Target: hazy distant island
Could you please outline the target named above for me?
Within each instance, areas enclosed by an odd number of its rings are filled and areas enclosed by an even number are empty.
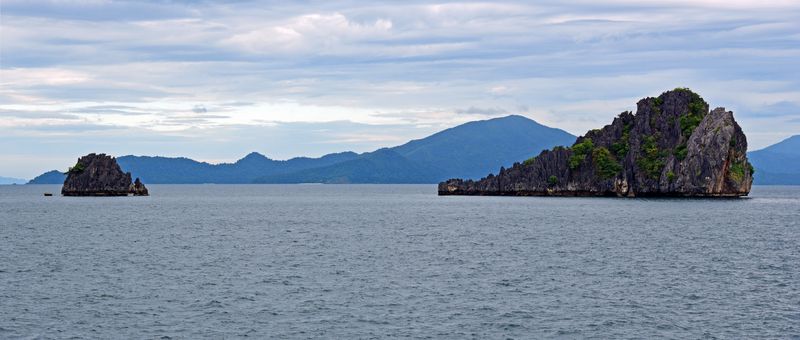
[[[76,164],[68,170],[61,192],[65,196],[148,196],[149,192],[137,177],[135,181],[131,181],[131,173],[127,173],[123,172],[117,163],[115,158],[104,154],[95,154],[93,153],[79,158]]]
[[[10,177],[6,177],[0,176],[0,185],[9,185],[22,184],[26,184],[28,181],[24,179]]]
[[[452,179],[439,184],[438,191],[440,195],[511,195],[534,196],[666,196],[731,197],[746,196],[750,191],[754,169],[748,161],[746,137],[730,112],[721,107],[709,112],[709,106],[702,97],[688,89],[680,88],[664,93],[655,98],[650,97],[638,101],[636,114],[624,112],[603,128],[589,131],[570,147],[555,147],[510,168],[501,168],[497,175],[491,174],[480,180]]]

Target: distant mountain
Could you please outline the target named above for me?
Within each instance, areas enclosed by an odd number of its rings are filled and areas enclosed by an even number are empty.
[[[16,178],[4,177],[0,176],[0,185],[22,184],[26,184],[27,180]]]
[[[272,160],[263,155],[253,152],[234,163],[211,164],[203,162],[199,162],[186,158],[176,158],[137,156],[121,156],[117,160],[123,170],[131,172],[134,177],[139,177],[145,184],[190,184],[213,183],[225,184],[250,183],[256,178],[265,176],[289,173],[311,168],[321,167],[357,158],[358,154],[351,152],[346,152],[326,155],[320,158],[299,157],[284,161]]]
[[[123,156],[116,159],[123,171],[131,172],[133,177],[139,177],[145,184],[256,183],[435,183],[452,177],[478,178],[502,166],[508,166],[558,145],[570,145],[576,140],[574,136],[562,130],[548,127],[524,117],[514,116],[471,122],[398,146],[361,154],[347,152],[331,154],[318,158],[299,157],[284,161],[276,161],[257,153],[252,153],[234,163],[212,164],[184,158],[151,157],[147,156]],[[64,175],[57,171],[51,171],[32,180],[31,184],[59,184],[64,182]]]
[[[795,135],[766,148],[748,153],[748,157],[756,170],[754,176],[754,183],[764,185],[800,185],[800,135]]]
[[[323,167],[308,169],[292,173],[263,177],[255,180],[256,183],[325,183],[332,184],[355,183],[392,183],[397,184],[430,183],[435,182],[437,175],[441,170],[408,159],[391,149],[385,148],[369,153],[364,153],[355,159]]]
[[[440,132],[423,139],[411,141],[403,145],[393,148],[397,153],[413,161],[433,167],[438,167],[441,171],[438,175],[442,180],[455,177],[470,178],[480,178],[502,166],[509,166],[516,162],[521,162],[537,154],[541,151],[556,146],[572,145],[577,137],[562,130],[545,126],[523,116],[512,115],[505,117],[466,123]]]
[[[207,183],[230,184],[248,184],[258,177],[294,172],[309,168],[325,166],[357,158],[358,154],[351,152],[345,152],[326,155],[320,158],[299,157],[284,161],[273,160],[254,152],[234,163],[211,164],[182,157],[178,158],[123,155],[117,158],[117,162],[124,171],[131,172],[133,177],[137,177],[147,184],[200,184]],[[60,184],[64,182],[66,175],[54,169],[31,180],[28,184]]]
[[[61,172],[57,170],[54,170],[47,172],[36,177],[28,182],[27,184],[63,184],[66,178],[66,174]]]
[[[321,168],[316,168],[275,176],[267,176],[256,179],[258,183],[432,183],[454,177],[479,178],[501,166],[508,166],[537,154],[542,150],[551,148],[558,145],[570,145],[576,140],[574,136],[562,130],[548,127],[522,116],[513,115],[505,117],[466,123],[419,140],[414,140],[400,146],[363,154],[355,159]]]

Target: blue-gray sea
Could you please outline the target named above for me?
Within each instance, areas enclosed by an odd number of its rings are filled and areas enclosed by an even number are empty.
[[[188,338],[366,339],[373,338],[483,339],[584,338],[721,338],[800,338],[800,187],[755,187],[748,199],[647,199],[504,197],[438,197],[433,185],[150,185],[151,197],[88,198],[58,197],[59,186],[31,186],[0,186],[0,338]]]

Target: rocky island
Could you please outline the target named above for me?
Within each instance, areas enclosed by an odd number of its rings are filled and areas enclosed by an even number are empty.
[[[122,171],[115,158],[104,154],[96,154],[92,153],[78,159],[77,164],[69,169],[61,192],[63,196],[148,196],[148,190],[137,177],[134,182],[131,179],[131,173],[126,173]]]
[[[471,180],[451,179],[439,184],[438,195],[571,196],[678,197],[738,197],[748,195],[752,184],[753,168],[746,157],[747,145],[746,137],[730,111],[720,108],[709,111],[709,106],[702,97],[686,88],[680,88],[638,101],[636,114],[624,112],[603,128],[590,131],[577,139],[571,147],[559,147],[543,151],[537,156],[476,181]]]

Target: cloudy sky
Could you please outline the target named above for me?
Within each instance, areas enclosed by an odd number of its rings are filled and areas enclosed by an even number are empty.
[[[80,155],[95,151],[113,154],[184,156],[212,162],[233,161],[254,150],[276,159],[349,150],[361,152],[402,143],[468,121],[517,113],[578,135],[607,123],[620,111],[635,109],[636,100],[679,86],[692,88],[713,105],[732,109],[748,136],[751,149],[762,148],[800,131],[800,1],[686,0],[653,1],[615,0],[472,2],[384,1],[220,1],[2,0],[0,38],[0,175],[30,178],[48,169],[64,169]]]

